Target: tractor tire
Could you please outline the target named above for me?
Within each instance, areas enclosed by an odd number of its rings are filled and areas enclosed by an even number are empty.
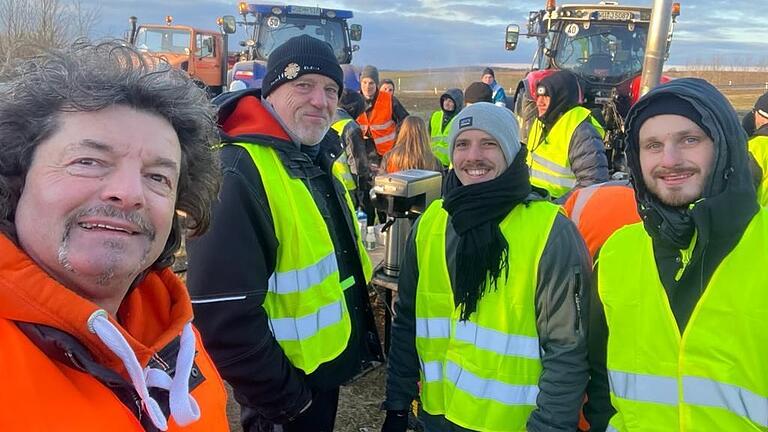
[[[536,104],[530,97],[524,86],[520,87],[515,95],[514,112],[519,122],[519,126],[520,139],[522,143],[527,144],[528,134],[531,124],[537,113]]]

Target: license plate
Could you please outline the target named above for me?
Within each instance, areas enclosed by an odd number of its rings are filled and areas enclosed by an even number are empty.
[[[317,7],[294,6],[291,7],[291,12],[297,14],[310,15],[314,15],[318,16],[321,15],[321,9]]]
[[[632,20],[633,16],[632,12],[626,11],[597,11],[597,20],[606,20],[625,21]]]

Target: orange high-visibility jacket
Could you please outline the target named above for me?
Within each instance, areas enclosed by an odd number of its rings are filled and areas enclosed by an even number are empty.
[[[635,223],[641,220],[638,213],[633,189],[627,183],[610,182],[594,185],[574,191],[563,206],[567,214],[576,225],[584,240],[592,257],[605,242],[611,234],[623,226]]]
[[[0,393],[0,431],[89,431],[132,432],[145,430],[137,416],[135,402],[127,407],[109,387],[84,371],[81,364],[71,361],[72,355],[65,347],[85,348],[96,363],[122,376],[131,387],[122,363],[87,326],[88,319],[99,307],[64,287],[46,273],[4,235],[0,235],[0,365],[3,375],[3,384]],[[110,315],[110,320],[124,336],[142,367],[146,367],[151,358],[155,361],[175,360],[175,352],[163,357],[159,354],[164,348],[173,346],[184,325],[192,320],[191,302],[183,283],[168,269],[150,272],[126,297],[117,312],[117,321]],[[168,422],[168,431],[229,431],[226,413],[226,392],[220,377],[202,344],[199,335],[195,332],[196,355],[190,381],[191,396],[195,398],[201,412],[200,419],[184,427],[177,426],[172,417]],[[56,335],[70,336],[71,340],[62,346],[41,343],[41,338],[29,336],[22,328],[31,324],[37,329],[53,328]],[[145,411],[141,415],[147,420]]]
[[[370,116],[365,112],[359,115],[356,120],[361,127],[364,137],[370,137],[374,143],[378,154],[383,155],[393,147],[396,137],[396,124],[393,120],[393,105],[392,96],[390,93],[378,91]]]

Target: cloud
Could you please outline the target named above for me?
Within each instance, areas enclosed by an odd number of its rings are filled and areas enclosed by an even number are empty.
[[[406,69],[494,63],[528,63],[532,57],[535,41],[522,38],[518,50],[511,53],[503,50],[504,32],[507,24],[519,24],[522,28],[529,11],[543,8],[545,0],[518,0],[501,4],[490,0],[397,0],[386,2],[379,0],[297,0],[283,0],[287,4],[298,4],[354,10],[355,18],[351,21],[364,25],[364,36],[354,62],[358,64],[372,63],[384,68]],[[682,3],[682,10],[671,49],[670,64],[689,64],[715,57],[752,58],[757,62],[768,53],[767,46],[758,40],[764,29],[761,5],[749,0],[696,0]],[[165,15],[173,15],[176,22],[204,28],[213,28],[216,16],[236,13],[236,2],[231,0],[165,0],[161,2],[145,0],[84,0],[86,4],[101,4],[102,20],[96,30],[98,36],[108,35],[121,36],[127,28],[127,16],[136,15],[142,22],[162,22]],[[621,0],[620,3],[651,6],[653,0]],[[573,0],[573,3],[597,3],[597,0]],[[245,38],[241,30],[234,40]]]

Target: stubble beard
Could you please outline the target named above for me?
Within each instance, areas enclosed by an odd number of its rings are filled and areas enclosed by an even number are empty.
[[[141,258],[131,273],[138,274],[147,268],[149,256],[156,232],[152,226],[140,216],[136,214],[127,214],[111,207],[106,206],[83,210],[71,215],[65,223],[65,229],[57,253],[58,262],[68,273],[79,274],[69,259],[71,233],[76,224],[76,220],[86,215],[104,214],[114,216],[119,213],[125,215],[123,218],[137,224],[148,238],[147,247],[143,250]],[[105,240],[102,245],[106,251],[108,265],[95,277],[95,283],[99,286],[108,286],[115,276],[117,267],[123,257],[125,246],[123,242],[116,240]]]

